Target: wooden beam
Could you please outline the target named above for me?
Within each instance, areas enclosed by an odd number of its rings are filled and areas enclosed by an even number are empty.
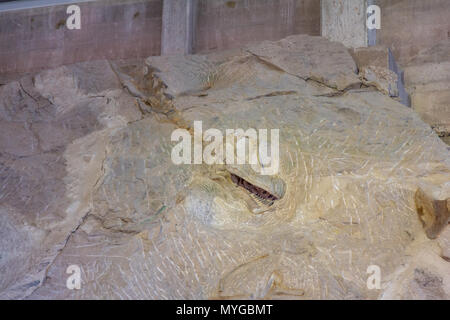
[[[161,55],[171,55],[182,54],[180,55],[192,54],[194,50],[197,7],[197,0],[163,0],[162,32],[161,39]]]
[[[366,47],[368,40],[366,23],[367,17],[366,11],[367,7],[366,0],[321,0],[321,30],[322,36],[327,38],[332,41],[342,42],[345,46],[354,48],[359,47]]]

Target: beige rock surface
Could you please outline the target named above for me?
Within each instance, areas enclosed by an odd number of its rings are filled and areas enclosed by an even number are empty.
[[[450,41],[447,40],[439,43],[431,48],[423,50],[409,61],[405,69],[405,82],[407,89],[411,94],[411,98],[412,108],[419,113],[421,117],[426,123],[430,124],[433,128],[443,140],[449,143],[450,131]]]
[[[340,90],[344,90],[360,83],[355,74],[356,70],[356,64],[348,53],[346,48],[340,43],[336,42],[330,42],[324,38],[318,37],[311,39],[311,36],[291,36],[276,42],[263,42],[259,45],[249,48],[248,51],[263,60],[281,69],[285,72],[305,80],[311,79],[322,83],[330,87]]]
[[[33,77],[29,76],[0,87],[0,126],[2,133],[0,137],[1,225],[0,298],[23,298],[41,284],[50,265],[90,208],[90,193],[101,174],[101,167],[104,154],[106,132],[125,125],[129,122],[139,119],[140,114],[132,99],[122,91],[120,83],[106,61],[79,64],[43,72]]]
[[[392,97],[396,97],[399,95],[397,82],[398,78],[396,74],[389,69],[389,49],[383,46],[373,46],[369,47],[365,47],[349,49],[349,51],[355,61],[359,71],[359,75],[363,83],[368,86],[374,86],[381,92]]]
[[[364,84],[368,86],[374,86],[381,92],[391,97],[396,97],[399,95],[397,82],[399,77],[392,71],[388,69],[374,66],[367,66],[360,69],[360,76]]]
[[[1,225],[0,296],[4,298],[63,299],[115,298],[119,299],[266,298],[314,299],[449,298],[448,227],[437,240],[427,239],[414,203],[414,196],[420,185],[442,186],[450,181],[450,159],[447,147],[413,111],[372,88],[362,86],[355,72],[355,64],[345,48],[317,37],[298,36],[222,54],[200,56],[148,58],[146,67],[126,68],[99,62],[56,69],[0,87],[2,121],[9,126],[17,126],[19,135],[1,139]],[[275,176],[261,176],[246,166],[228,165],[175,165],[171,160],[171,134],[176,127],[192,130],[193,120],[202,120],[204,129],[280,129],[280,170]],[[235,175],[279,198],[270,204],[235,183]],[[69,290],[66,286],[69,265],[81,266],[81,290]],[[368,289],[367,270],[370,265],[379,265],[381,272],[381,289]],[[45,119],[50,124],[37,130],[40,120]]]
[[[349,49],[349,51],[358,67],[360,70],[364,67],[373,66],[386,69],[389,69],[389,52],[387,47],[377,45],[379,46],[361,47],[357,48]]]
[[[415,201],[419,216],[425,228],[428,237],[433,239],[438,237],[440,232],[447,227],[450,221],[450,183],[439,188],[427,186],[420,186],[415,195]]]

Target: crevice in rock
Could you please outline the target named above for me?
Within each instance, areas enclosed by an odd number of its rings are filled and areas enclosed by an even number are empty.
[[[245,99],[245,100],[250,101],[259,99],[269,97],[281,96],[288,95],[294,95],[298,93],[295,91],[275,91],[267,94],[257,96]]]
[[[132,77],[119,71],[110,61],[109,63],[111,68],[124,89],[128,94],[136,99],[137,106],[142,116],[141,120],[148,115],[164,116],[166,120],[161,120],[174,124],[180,128],[191,129],[185,122],[179,111],[173,106],[173,97],[165,93],[164,90],[166,87],[162,80],[156,77],[154,73],[157,70],[149,68],[148,72],[145,76],[147,82],[145,90],[149,93],[144,94]]]
[[[56,260],[61,254],[66,247],[68,243],[71,238],[79,229],[85,222],[89,216],[94,216],[89,209],[84,216],[82,216],[77,225],[69,232],[60,248],[57,249],[55,255],[51,258],[46,267],[42,277],[38,286],[37,286],[27,295],[22,298],[25,299],[30,296],[39,288],[43,286],[47,278],[48,273],[50,269],[53,265]],[[102,162],[100,170],[101,173],[92,188],[92,191],[96,189],[102,180],[106,172],[105,167],[105,162],[107,158],[108,151],[105,147],[105,153]]]
[[[56,260],[64,250],[73,234],[83,225],[87,218],[90,214],[90,209],[81,219],[79,223],[68,235],[65,239],[61,247],[59,248],[54,256],[48,264],[45,270],[41,280],[39,281],[39,285],[36,286],[30,293],[23,297],[23,299],[27,299],[26,298],[31,296],[36,290],[43,286],[47,278],[48,273],[50,269],[53,265]]]
[[[26,90],[25,89],[20,81],[18,81],[20,87],[23,92],[33,100],[37,103],[38,102],[36,98],[34,97]]]
[[[269,206],[273,205],[274,201],[279,200],[279,198],[268,191],[249,182],[237,175],[230,173],[231,179],[236,185],[245,189],[249,192],[254,195],[265,204]]]
[[[342,94],[346,92],[347,90],[352,89],[352,86],[350,86],[341,90],[340,90],[335,87],[329,85],[313,77],[303,77],[299,75],[290,73],[276,65],[256,54],[252,52],[247,50],[247,52],[255,57],[262,63],[272,69],[289,74],[290,75],[296,77],[305,81],[306,82],[310,81],[315,83],[321,86],[328,88],[337,92],[337,94],[341,93]]]

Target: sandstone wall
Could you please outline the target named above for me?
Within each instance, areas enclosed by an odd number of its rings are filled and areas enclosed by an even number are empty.
[[[101,59],[140,58],[161,54],[162,0],[115,0],[85,1],[79,0],[78,4],[81,10],[81,30],[68,30],[65,24],[67,4],[28,9],[3,11],[0,6],[0,83],[4,83],[14,75],[77,62]],[[320,1],[312,0],[239,0],[232,1],[216,0],[198,0],[198,16],[194,47],[195,52],[226,49],[242,46],[252,41],[267,40],[277,40],[292,34],[301,34],[320,35]]]
[[[450,33],[450,1],[446,0],[377,0],[376,4],[380,6],[381,10],[381,29],[376,31],[377,43],[391,48],[396,58],[402,65],[415,55],[422,49],[430,48],[443,40],[449,39]]]
[[[219,0],[199,0],[195,48],[197,52],[235,48],[254,41],[269,40],[277,40],[293,34],[320,35],[320,1],[314,0],[237,0],[233,1]]]
[[[160,50],[162,0],[105,0],[79,3],[81,11],[81,30],[68,30],[65,24],[67,4],[29,9],[0,12],[0,75],[26,72],[78,62],[107,58],[111,59],[144,57],[159,54]]]
[[[411,100],[413,109],[420,114],[421,118],[426,122],[431,125],[438,134],[446,142],[450,145],[450,41],[447,40],[439,43],[431,48],[423,50],[409,61],[405,68],[405,82],[411,95]]]

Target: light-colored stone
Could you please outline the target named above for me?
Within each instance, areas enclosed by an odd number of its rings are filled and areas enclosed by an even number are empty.
[[[421,220],[426,231],[428,237],[433,239],[437,237],[442,230],[450,223],[450,185],[449,183],[441,188],[426,186],[427,187],[422,186],[416,191],[415,198],[415,203]]]
[[[404,68],[409,60],[416,55],[422,50],[428,49],[442,41],[447,41],[449,37],[450,23],[450,2],[446,0],[429,0],[425,1],[421,0],[374,0],[375,4],[379,6],[381,10],[381,29],[376,30],[376,43],[391,48],[398,63]]]
[[[2,219],[0,233],[5,234],[0,243],[2,252],[0,262],[1,273],[0,282],[0,298],[22,298],[32,292],[43,283],[49,267],[70,236],[90,209],[90,194],[101,174],[102,163],[105,153],[105,136],[111,131],[139,118],[140,114],[132,99],[122,91],[120,82],[106,61],[79,64],[42,72],[34,77],[29,76],[0,87],[0,117],[4,134],[0,135],[0,164],[1,197],[0,210]]]
[[[381,92],[389,96],[394,97],[398,96],[398,87],[397,83],[398,79],[397,75],[389,69],[373,66],[367,66],[360,69],[360,76],[364,84],[370,86],[374,86]]]
[[[450,137],[450,41],[447,40],[437,44],[433,47],[422,51],[411,59],[405,69],[405,82],[407,89],[411,94],[411,104],[413,109],[420,114],[423,120],[429,124],[442,138]]]
[[[444,260],[425,259],[426,248],[445,246],[447,242],[427,239],[414,204],[414,194],[421,184],[441,186],[450,179],[450,157],[446,146],[417,114],[373,88],[353,88],[356,66],[344,47],[316,37],[293,37],[281,42],[269,42],[220,55],[149,58],[140,71],[100,64],[105,71],[91,83],[88,77],[77,76],[76,68],[58,69],[41,74],[27,91],[35,99],[53,101],[42,114],[57,123],[61,117],[73,114],[73,121],[89,109],[95,122],[72,141],[63,140],[64,158],[43,158],[40,163],[49,170],[39,169],[31,157],[22,158],[2,153],[2,163],[6,163],[2,178],[2,197],[1,233],[9,236],[0,238],[8,258],[2,262],[1,297],[80,299],[182,299],[207,298],[374,299],[386,296],[403,297],[409,275],[415,276],[413,288],[419,297],[449,297],[448,276],[450,269]],[[280,169],[274,176],[261,176],[250,167],[227,164],[175,165],[171,160],[173,130],[180,128],[191,130],[194,119],[202,122],[204,129],[279,129]],[[34,100],[24,92],[1,87],[3,113],[24,118],[23,98]],[[37,184],[57,189],[45,191],[34,204],[40,211],[26,209],[31,195],[36,195],[34,185],[15,171],[32,174]],[[81,290],[67,290],[68,265],[79,265],[82,271]],[[381,290],[370,290],[367,286],[367,267],[378,264],[382,271]],[[250,190],[262,189],[278,198],[270,204]],[[100,87],[103,77],[111,88],[87,93],[86,88]],[[236,176],[246,180],[253,187],[243,188]],[[432,279],[433,287],[421,292],[428,279]],[[36,109],[31,109],[31,123],[35,123]],[[6,113],[8,107],[22,112]]]
[[[291,36],[277,42],[263,42],[259,45],[248,48],[249,52],[290,74],[305,80],[315,80],[335,89],[342,90],[361,84],[356,75],[357,67],[351,56],[342,44],[335,42],[330,42],[325,39],[320,37],[300,36]]]
[[[381,46],[372,46],[370,47],[362,47],[351,49],[349,51],[356,63],[359,69],[370,66],[373,66],[386,69],[389,69],[389,52],[387,47]]]
[[[445,137],[450,135],[450,90],[434,90],[420,91],[418,90],[413,92],[411,96],[412,106],[415,111],[418,112],[424,121],[430,124],[440,136]]]
[[[365,48],[365,47],[350,49],[349,51],[355,61],[359,71],[359,75],[365,85],[374,86],[379,90],[392,97],[396,97],[399,95],[398,84],[398,77],[394,72],[390,70],[389,52],[388,48],[381,46],[373,46]]]

